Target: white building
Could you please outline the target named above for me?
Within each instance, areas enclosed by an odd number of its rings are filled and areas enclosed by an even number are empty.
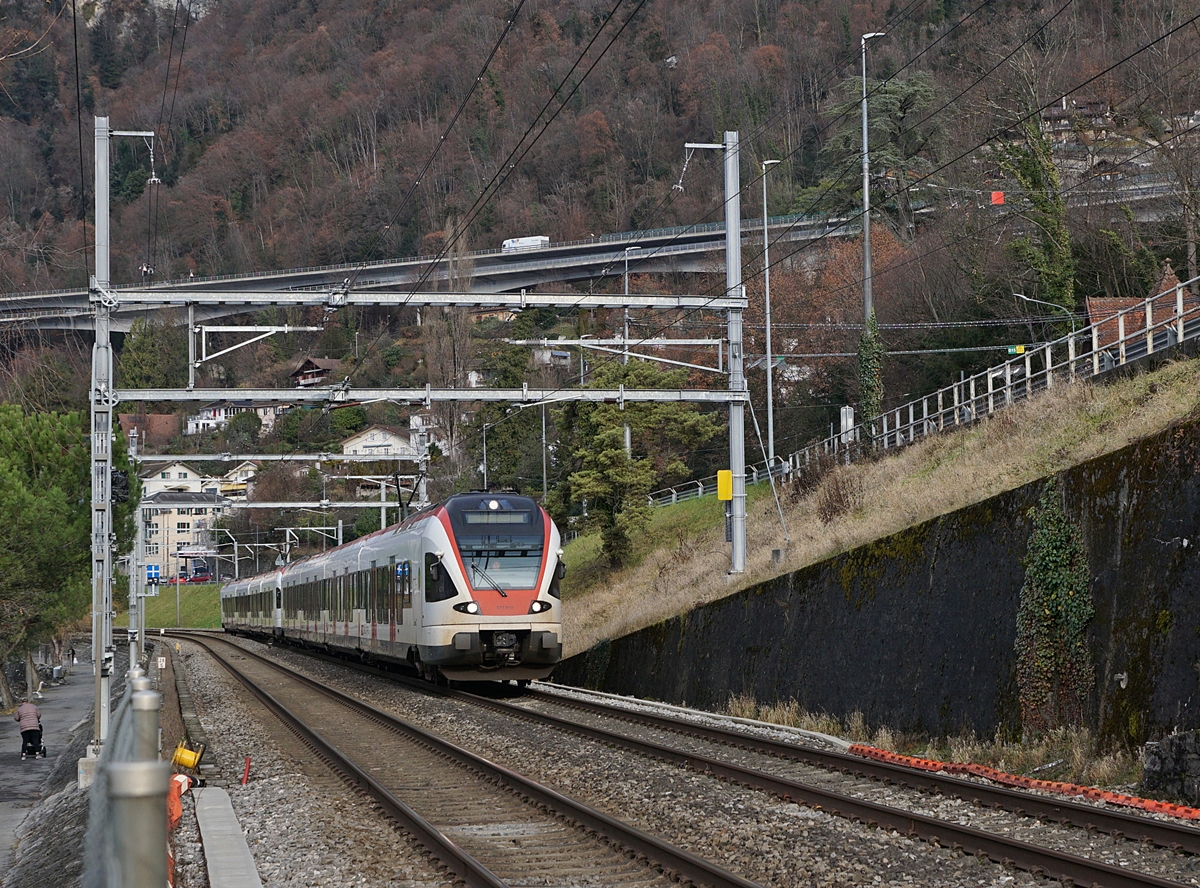
[[[165,491],[184,493],[204,493],[210,495],[219,494],[219,479],[204,476],[186,463],[176,462],[165,466],[160,466],[140,476],[143,490],[143,498]]]
[[[159,576],[165,580],[184,571],[190,572],[196,563],[203,561],[211,568],[215,568],[215,561],[208,553],[215,551],[216,540],[213,530],[215,522],[230,509],[230,500],[216,494],[165,490],[142,498],[144,562],[149,568],[157,567]]]
[[[277,417],[291,409],[291,405],[264,403],[217,401],[203,407],[199,414],[187,417],[184,435],[192,435],[224,429],[235,414],[253,410],[259,417],[261,424],[261,434],[267,434],[272,431]]]
[[[376,425],[369,427],[342,442],[343,453],[349,455],[376,455],[383,459],[399,459],[418,460],[424,457],[423,450],[420,446],[420,433],[411,431],[399,431]]]
[[[219,482],[220,493],[224,496],[234,499],[244,500],[252,487],[257,473],[258,465],[252,461],[245,461],[220,477]]]

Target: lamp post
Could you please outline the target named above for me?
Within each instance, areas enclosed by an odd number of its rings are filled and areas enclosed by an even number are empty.
[[[862,35],[861,42],[862,74],[862,201],[863,206],[862,219],[864,254],[863,265],[864,270],[863,297],[865,322],[870,336],[870,322],[873,311],[872,278],[870,234],[869,163],[868,146],[868,126],[866,64],[866,52],[868,40],[885,36],[885,32],[873,32]]]
[[[1023,294],[1014,292],[1012,295],[1027,302],[1037,303],[1061,311],[1067,315],[1071,326],[1072,337],[1073,339],[1076,333],[1075,316],[1063,306],[1053,303],[1027,296]]]
[[[628,346],[629,330],[629,310],[628,305],[625,305],[623,315],[623,350],[621,364],[628,364],[629,356]],[[629,294],[629,253],[640,250],[640,246],[627,246],[624,251],[624,294],[627,298]]]
[[[766,160],[761,162],[762,172],[764,245],[763,255],[765,300],[766,352],[766,383],[768,442],[768,472],[773,470],[775,457],[773,411],[773,359],[771,327],[770,275],[767,192],[766,178],[769,167],[782,162],[778,160]]]

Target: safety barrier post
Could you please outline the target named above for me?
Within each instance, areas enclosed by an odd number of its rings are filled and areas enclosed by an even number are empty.
[[[138,760],[157,760],[159,753],[159,714],[162,707],[162,695],[152,690],[138,690],[133,694],[131,703],[133,715],[134,741],[134,757]]]
[[[1152,300],[1148,300],[1145,304],[1146,340],[1147,355],[1152,354],[1154,350],[1153,333],[1153,317]]]
[[[1126,350],[1125,313],[1121,311],[1118,315],[1118,341],[1119,363],[1122,365],[1126,363]]]
[[[914,410],[914,403],[910,401],[908,407],[908,439],[911,444],[914,440],[914,429],[915,425]]]
[[[1010,407],[1013,402],[1012,393],[1012,375],[1011,377],[1012,366],[1011,362],[1005,362],[1005,405]]]
[[[1092,350],[1093,376],[1098,376],[1100,372],[1099,343],[1099,338],[1098,327],[1092,324]]]
[[[990,369],[985,371],[987,376],[987,392],[988,414],[992,414],[994,411],[994,391],[993,376]]]
[[[976,376],[972,376],[969,381],[970,408],[969,417],[972,422],[974,421],[976,413]]]
[[[1074,332],[1073,331],[1068,341],[1068,350],[1069,378],[1072,383],[1076,378],[1075,364],[1076,360],[1076,345]]]
[[[108,767],[108,795],[116,829],[117,861],[121,871],[120,885],[124,888],[160,888],[167,884],[167,827],[165,801],[169,787],[170,763],[157,761],[112,762]]]
[[[1050,344],[1047,344],[1044,349],[1044,353],[1046,380],[1046,389],[1051,390],[1053,383],[1053,372],[1052,353]]]
[[[887,449],[888,445],[888,419],[886,413],[881,414],[882,424],[882,445],[883,449]]]
[[[903,438],[901,429],[902,423],[901,408],[897,408],[895,412],[895,424],[896,446],[899,447],[903,444]]]

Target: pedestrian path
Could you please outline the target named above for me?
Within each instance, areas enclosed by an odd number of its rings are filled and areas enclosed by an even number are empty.
[[[12,854],[15,832],[29,811],[40,799],[45,781],[52,769],[56,758],[65,751],[74,726],[91,717],[94,701],[94,689],[90,665],[78,664],[62,686],[42,688],[43,698],[34,701],[42,711],[43,741],[49,757],[20,760],[21,737],[18,725],[11,712],[0,717],[0,882],[12,865]]]

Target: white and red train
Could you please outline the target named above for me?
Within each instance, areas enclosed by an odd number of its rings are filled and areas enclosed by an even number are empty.
[[[549,676],[562,654],[560,584],[564,571],[559,531],[545,511],[530,498],[508,493],[473,493],[454,496],[397,524],[323,553],[295,561],[275,571],[228,583],[221,588],[222,625],[228,633],[280,637],[299,644],[376,660],[408,663],[428,679],[525,681]]]

